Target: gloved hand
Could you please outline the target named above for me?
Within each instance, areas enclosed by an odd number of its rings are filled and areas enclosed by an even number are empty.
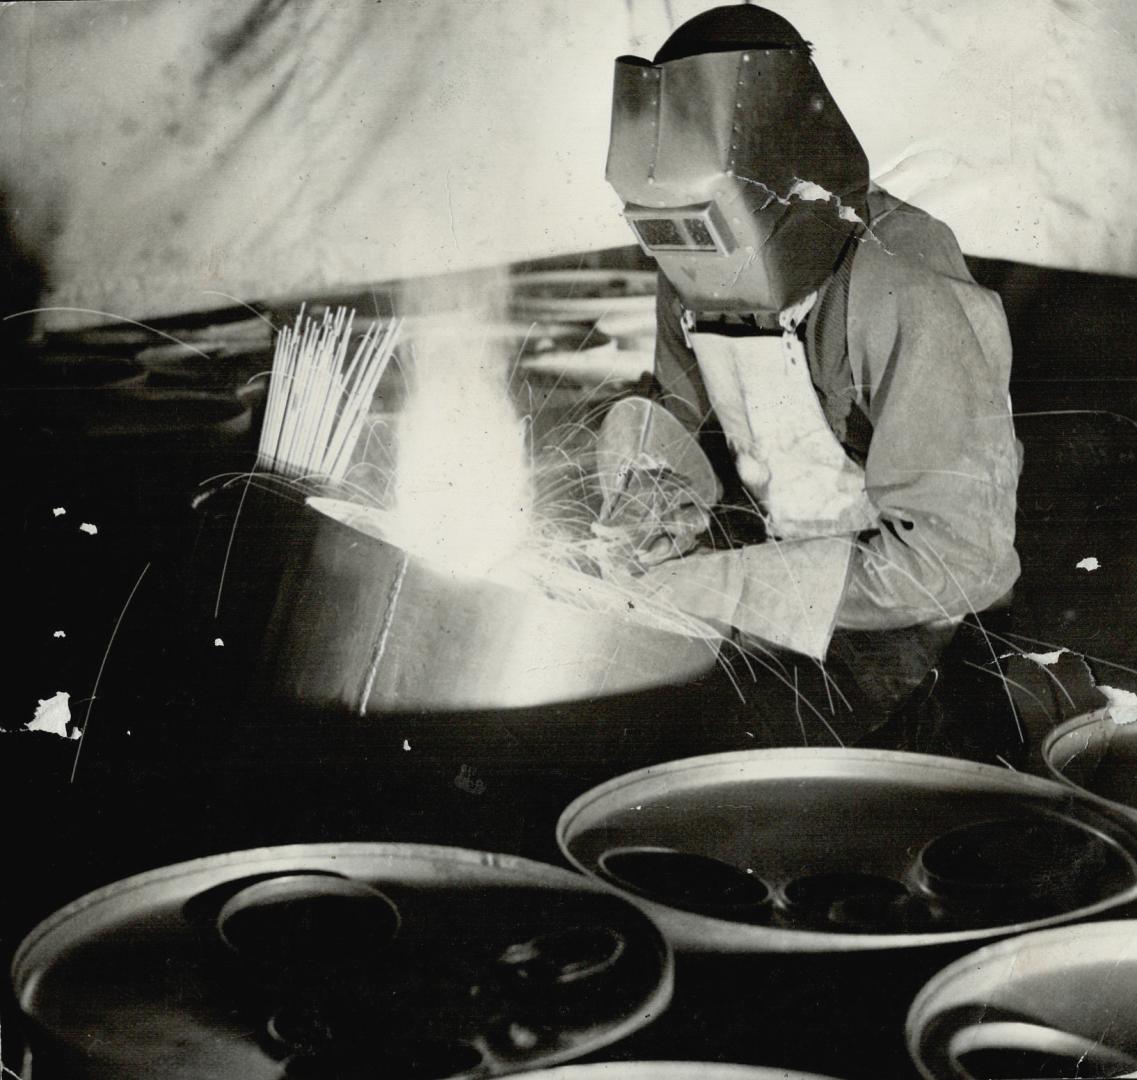
[[[629,563],[644,569],[686,554],[696,547],[699,536],[707,531],[710,523],[709,510],[690,489],[689,483],[670,470],[646,459],[627,465],[621,485],[606,494],[599,518],[592,526],[593,535],[624,549],[619,553]]]
[[[597,472],[603,503],[591,531],[609,547],[605,557],[641,570],[687,553],[695,547],[698,537],[709,528],[710,510],[722,491],[710,464],[695,440],[672,414],[648,399],[633,397],[616,402],[602,422],[597,442]]]

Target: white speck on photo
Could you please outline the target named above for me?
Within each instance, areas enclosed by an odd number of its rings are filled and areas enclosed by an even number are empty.
[[[1060,648],[1050,652],[1039,652],[1035,653],[1027,652],[1023,653],[1024,658],[1031,660],[1038,664],[1045,666],[1049,666],[1058,662],[1062,654],[1068,651],[1064,648]]]
[[[84,522],[79,527],[80,531],[92,536],[98,534],[98,528],[93,524]]]
[[[1108,698],[1107,714],[1114,723],[1120,725],[1125,725],[1137,722],[1137,694],[1127,690],[1099,684],[1098,689]]]
[[[69,693],[60,691],[48,699],[40,699],[33,718],[26,726],[27,731],[44,731],[67,739],[67,726],[71,719],[69,707]]]

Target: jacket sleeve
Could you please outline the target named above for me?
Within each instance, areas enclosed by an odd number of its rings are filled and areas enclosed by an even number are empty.
[[[1014,436],[1008,393],[1011,345],[1000,299],[971,280],[950,230],[935,222],[923,252],[900,256],[870,237],[856,258],[849,296],[849,357],[873,430],[865,471],[866,491],[881,515],[880,529],[856,542],[845,591],[837,613],[837,626],[854,629],[883,629],[962,617],[990,606],[1009,590],[1020,572],[1014,545],[1016,493],[1022,451]]]

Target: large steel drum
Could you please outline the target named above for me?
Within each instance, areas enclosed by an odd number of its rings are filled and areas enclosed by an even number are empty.
[[[907,1027],[911,1055],[925,1080],[1006,1080],[1016,1078],[1137,1076],[1137,921],[1121,920],[1041,931],[992,945],[963,957],[940,972],[920,992],[910,1010]]]
[[[282,589],[269,631],[268,664],[274,696],[319,706],[336,704],[359,714],[513,708],[586,700],[687,682],[712,668],[718,659],[717,637],[687,637],[650,620],[631,603],[609,611],[588,611],[532,589],[485,578],[457,578],[387,542],[366,508],[333,499],[312,499],[309,512],[318,517],[316,537]],[[594,580],[577,573],[582,590]]]
[[[777,1068],[756,1067],[708,1062],[682,1061],[620,1062],[565,1066],[519,1076],[516,1080],[692,1080],[696,1077],[700,1080],[827,1080],[820,1075]]]
[[[319,1076],[484,1077],[567,1061],[616,1041],[653,1020],[669,1003],[672,975],[670,950],[656,928],[634,908],[575,874],[518,858],[450,848],[356,843],[269,848],[201,859],[136,876],[89,894],[56,913],[28,935],[13,961],[14,988],[29,1025],[35,1080],[270,1079]]]
[[[679,948],[700,952],[766,953],[843,952],[956,944],[987,939],[1104,914],[1137,900],[1137,822],[1120,810],[1082,797],[1056,782],[967,761],[887,751],[819,748],[748,751],[707,756],[647,768],[605,783],[581,796],[563,812],[557,840],[570,863],[644,907]]]
[[[1070,720],[1052,731],[1044,742],[1043,753],[1046,765],[1055,777],[1084,793],[1137,810],[1137,724],[1118,724],[1112,718],[1108,709],[1102,709]]]

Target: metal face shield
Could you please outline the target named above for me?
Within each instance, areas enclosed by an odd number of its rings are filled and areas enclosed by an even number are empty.
[[[616,60],[611,139],[606,176],[625,203],[625,215],[645,251],[655,258],[689,309],[699,313],[777,312],[818,286],[830,272],[849,234],[859,219],[869,171],[863,150],[827,91],[805,47],[702,54],[656,65],[632,56]]]

